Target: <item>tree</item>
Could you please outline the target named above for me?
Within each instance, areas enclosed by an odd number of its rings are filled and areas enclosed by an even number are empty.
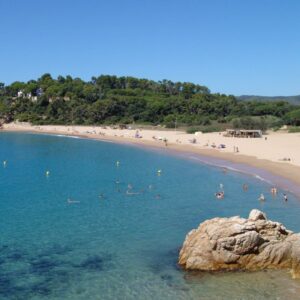
[[[290,112],[286,114],[285,119],[286,120],[288,124],[296,126],[300,126],[300,109],[296,109],[296,110]]]

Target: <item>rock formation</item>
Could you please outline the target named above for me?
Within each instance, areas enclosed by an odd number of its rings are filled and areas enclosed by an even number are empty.
[[[245,219],[237,216],[229,218],[215,218],[201,223],[197,229],[194,229],[188,233],[185,240],[179,256],[179,264],[184,268],[188,270],[214,271],[227,270],[258,270],[270,268],[274,268],[279,269],[284,268],[291,269],[293,278],[300,278],[300,234],[296,234],[288,230],[280,223],[267,220],[266,215],[258,210],[255,209],[250,212],[249,218]]]

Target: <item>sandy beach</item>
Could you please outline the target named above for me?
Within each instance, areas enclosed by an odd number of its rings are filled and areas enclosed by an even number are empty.
[[[242,164],[268,171],[272,174],[282,177],[290,181],[300,187],[300,133],[270,132],[262,138],[241,138],[225,137],[224,133],[188,134],[182,131],[169,130],[129,129],[122,129],[105,126],[67,126],[51,125],[35,126],[25,123],[12,123],[10,124],[5,124],[3,129],[6,131],[22,131],[42,133],[50,133],[68,135],[72,135],[89,138],[103,140],[110,140],[119,143],[135,144],[145,146],[156,147],[169,150],[195,154],[224,160],[235,163]],[[221,144],[225,145],[225,148],[219,148]]]

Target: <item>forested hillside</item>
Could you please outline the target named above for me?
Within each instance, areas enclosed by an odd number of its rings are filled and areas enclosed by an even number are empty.
[[[292,96],[267,96],[249,95],[244,95],[237,97],[239,100],[254,101],[284,101],[288,102],[292,104],[300,105],[300,95]]]
[[[17,81],[9,85],[0,84],[0,119],[4,122],[10,122],[15,120],[31,122],[35,124],[99,124],[126,123],[160,124],[172,128],[175,124],[187,126],[215,124],[220,124],[235,121],[236,126],[244,126],[250,122],[251,127],[262,126],[262,120],[272,117],[273,122],[280,124],[284,122],[289,124],[300,125],[300,112],[299,107],[284,101],[240,101],[232,95],[216,94],[211,93],[207,87],[187,82],[173,82],[168,80],[156,81],[131,77],[122,77],[103,75],[96,77],[87,82],[79,78],[74,78],[70,76],[53,78],[50,74],[45,74],[39,78],[25,82]]]

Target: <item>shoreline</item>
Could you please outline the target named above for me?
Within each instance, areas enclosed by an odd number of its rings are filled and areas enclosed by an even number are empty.
[[[197,148],[193,145],[185,144],[180,144],[169,142],[166,147],[164,143],[141,138],[132,138],[114,135],[99,135],[81,132],[72,132],[68,131],[72,126],[64,126],[62,129],[68,128],[68,130],[57,130],[57,126],[51,125],[55,130],[45,128],[39,129],[43,126],[38,127],[17,125],[11,127],[5,126],[2,132],[23,132],[41,134],[52,134],[58,136],[60,135],[65,136],[82,138],[87,139],[112,142],[118,144],[130,145],[158,151],[157,150],[186,159],[194,160],[194,161],[242,173],[255,177],[268,183],[286,190],[300,198],[300,166],[286,162],[277,162],[239,153],[222,152],[215,149],[209,149]]]

